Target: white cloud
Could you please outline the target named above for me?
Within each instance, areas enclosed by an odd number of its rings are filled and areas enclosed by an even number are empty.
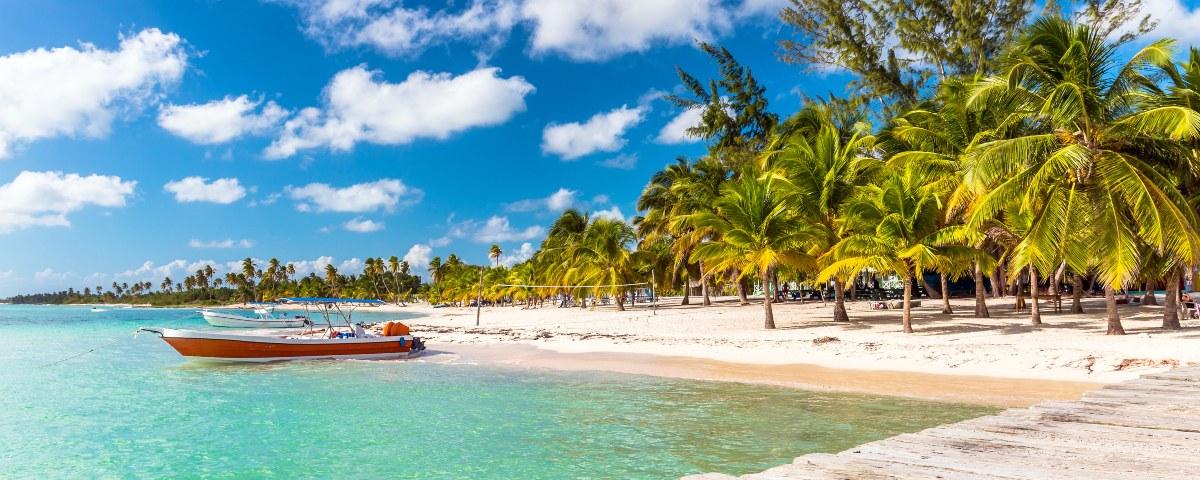
[[[348,221],[343,225],[346,230],[358,233],[369,233],[383,230],[385,226],[383,222],[379,222],[368,219],[359,218],[355,218]]]
[[[164,184],[164,190],[173,194],[176,201],[181,203],[206,202],[221,204],[230,204],[246,196],[246,189],[242,186],[237,178],[220,178],[209,182],[207,177],[192,176]]]
[[[526,108],[524,97],[534,91],[533,86],[520,76],[501,78],[499,68],[479,68],[460,75],[414,71],[401,83],[389,83],[380,79],[380,72],[367,70],[363,65],[338,72],[324,91],[324,108],[305,108],[285,123],[281,136],[269,145],[264,153],[267,158],[287,158],[302,150],[324,147],[334,151],[349,151],[358,142],[391,145],[406,144],[421,138],[446,139],[452,134],[476,127],[502,124]]]
[[[676,116],[662,128],[656,138],[656,143],[667,144],[679,144],[699,141],[699,138],[692,136],[687,133],[687,129],[694,127],[701,123],[703,111],[698,108],[691,108],[683,111]]]
[[[558,212],[570,208],[576,204],[576,191],[564,188],[560,188],[549,196],[545,198],[529,199],[525,199],[510,203],[505,206],[505,210],[511,212],[528,212],[542,210],[544,209],[553,212]]]
[[[82,43],[77,47],[41,48],[0,56],[0,146],[0,159],[9,156],[15,144],[58,136],[80,136],[99,138],[106,136],[115,117],[140,111],[145,105],[156,102],[164,88],[172,85],[180,79],[187,65],[187,55],[179,36],[152,28],[130,36],[121,36],[117,50],[103,50],[90,43]]]
[[[224,143],[245,135],[265,132],[277,126],[287,115],[287,111],[270,101],[260,108],[262,100],[252,101],[245,94],[235,98],[230,97],[201,104],[175,105],[166,105],[160,110],[157,121],[161,127],[176,135],[198,144],[215,144]]]
[[[592,198],[592,203],[597,205],[601,205],[606,204],[610,202],[610,197],[605,194],[598,194]]]
[[[604,60],[627,52],[643,52],[655,45],[688,45],[698,40],[710,40],[731,29],[730,12],[716,0],[594,0],[590,2],[576,2],[557,0],[525,0],[522,11],[535,25],[530,46],[533,53],[555,53],[577,61],[593,61]]]
[[[1178,0],[1145,0],[1142,9],[1142,13],[1151,15],[1153,19],[1158,20],[1158,25],[1152,33],[1143,37],[1144,41],[1166,37],[1173,38],[1181,45],[1189,45],[1200,43],[1200,12],[1200,7],[1190,8]]]
[[[204,241],[197,239],[193,239],[189,241],[188,246],[192,248],[215,249],[248,248],[252,248],[254,244],[252,240],[244,239],[239,240],[229,239]]]
[[[478,243],[495,243],[531,240],[544,234],[544,229],[539,226],[532,226],[519,230],[513,228],[510,223],[508,217],[497,216],[493,216],[488,219],[486,223],[475,231],[474,236],[474,241]]]
[[[160,280],[164,277],[171,276],[179,273],[188,274],[195,270],[185,270],[189,265],[188,261],[181,259],[176,259],[159,266],[154,262],[150,260],[144,261],[139,267],[114,274],[112,277],[116,279],[124,279],[136,281],[156,279]],[[202,266],[196,268],[204,268]]]
[[[597,211],[592,213],[592,218],[601,218],[613,220],[624,221],[625,217],[617,206],[613,205],[609,209]]]
[[[423,198],[423,191],[406,185],[399,179],[381,179],[376,181],[357,184],[342,188],[336,188],[324,183],[313,183],[300,187],[286,187],[286,193],[297,202],[297,210],[302,211],[363,213],[382,209],[390,212],[400,205],[409,205],[417,203]]]
[[[67,272],[59,272],[51,268],[47,268],[34,274],[34,278],[39,282],[56,281],[64,280],[74,274]]]
[[[358,274],[362,272],[365,263],[360,259],[355,257],[343,261],[338,265],[337,270],[342,274]]]
[[[473,0],[468,7],[460,10],[445,9],[432,12],[425,7],[409,8],[389,0],[319,0],[313,1],[291,0],[301,10],[305,33],[330,48],[369,46],[389,55],[400,56],[415,56],[432,46],[463,41],[480,42],[492,49],[499,47],[507,38],[509,32],[520,19],[518,4],[511,0]]]
[[[634,154],[623,154],[597,162],[599,165],[610,168],[626,170],[630,170],[637,166],[638,156],[635,152]]]
[[[22,171],[9,183],[0,185],[0,234],[37,226],[70,226],[67,214],[91,205],[106,207],[123,207],[135,188],[137,181],[125,181],[116,176],[65,174],[61,172],[40,172]]]
[[[525,25],[531,30],[529,52],[534,55],[555,54],[577,61],[602,61],[625,53],[646,51],[656,46],[689,45],[698,40],[712,40],[731,31],[734,22],[762,16],[775,17],[780,8],[789,4],[788,0],[614,0],[571,1],[559,0],[473,0],[463,8],[453,8],[454,2],[445,2],[451,7],[434,11],[424,7],[410,8],[391,0],[283,0],[299,8],[305,33],[330,48],[369,46],[390,55],[415,56],[432,46],[454,43],[473,43],[483,48],[475,54],[484,59],[505,42],[516,25]]]
[[[403,257],[403,260],[409,263],[410,267],[415,270],[419,268],[424,269],[426,268],[431,258],[432,250],[430,246],[422,244],[414,244]]]
[[[293,266],[298,276],[306,276],[311,273],[315,273],[319,275],[323,273],[325,267],[333,263],[333,257],[329,256],[322,256],[312,260],[289,261],[287,264]]]
[[[583,123],[574,122],[563,124],[551,123],[543,129],[542,152],[558,155],[565,160],[572,160],[598,151],[611,152],[621,149],[626,143],[624,132],[644,119],[645,109],[641,107],[631,108],[623,106],[611,111],[594,115]]]
[[[503,254],[499,260],[500,264],[507,267],[526,261],[535,253],[535,250],[531,243],[527,242],[521,244],[519,250],[513,253],[509,253]]]

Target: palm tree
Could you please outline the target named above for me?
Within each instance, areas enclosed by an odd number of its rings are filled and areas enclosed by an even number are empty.
[[[671,220],[677,216],[692,213],[684,210],[692,203],[685,204],[680,189],[674,189],[673,186],[686,181],[693,173],[691,162],[682,156],[674,162],[654,174],[638,199],[637,210],[646,212],[644,216],[634,217],[633,223],[637,230],[642,246],[664,242],[668,242],[675,261],[667,268],[662,271],[662,278],[673,288],[682,286],[683,291],[681,305],[689,305],[690,301],[688,258],[690,257],[690,244],[679,244],[678,239],[686,235],[687,231],[681,231],[682,224]]]
[[[430,273],[431,277],[431,283],[437,284],[441,279],[441,275],[443,268],[442,260],[440,256],[436,256],[428,263],[428,269]]]
[[[605,218],[596,218],[590,223],[579,240],[568,248],[572,265],[567,279],[583,284],[608,285],[608,287],[596,287],[596,293],[604,292],[613,296],[616,301],[618,310],[624,312],[625,292],[629,289],[626,285],[637,280],[636,264],[637,256],[629,248],[637,241],[634,229],[623,221]]]
[[[914,162],[900,168],[890,169],[876,182],[861,188],[843,209],[851,234],[834,246],[831,255],[833,261],[817,275],[820,282],[837,276],[856,273],[868,268],[898,275],[904,283],[902,325],[904,333],[911,333],[911,300],[914,281],[926,271],[943,269],[953,262],[975,257],[972,248],[949,243],[955,233],[952,228],[942,227],[940,206],[947,194],[936,181],[938,177]]]
[[[1151,248],[1193,262],[1200,240],[1195,231],[1196,215],[1176,188],[1152,163],[1152,152],[1172,151],[1180,140],[1200,138],[1200,112],[1176,104],[1143,109],[1131,108],[1153,82],[1146,75],[1147,66],[1171,61],[1171,41],[1154,42],[1135,53],[1125,65],[1115,63],[1116,46],[1091,27],[1058,18],[1043,18],[1031,25],[1005,61],[1006,74],[982,80],[973,90],[971,104],[981,109],[996,101],[1017,102],[1018,120],[1034,126],[1033,132],[1008,139],[995,140],[979,145],[967,167],[981,184],[993,187],[973,204],[972,220],[977,224],[1013,203],[1035,219],[1012,257],[1017,266],[1030,265],[1045,272],[1054,269],[1056,258],[1092,257],[1105,288],[1108,334],[1124,334],[1113,291],[1134,280],[1140,267],[1139,248],[1143,242]],[[1088,235],[1066,229],[1076,224],[1086,225]]]
[[[502,254],[502,250],[498,244],[492,244],[489,250],[489,254],[488,255],[493,264],[493,267],[498,267],[500,258]]]
[[[684,217],[684,221],[701,230],[711,230],[719,234],[697,245],[693,254],[698,260],[702,260],[708,270],[718,272],[738,270],[740,280],[751,274],[757,274],[761,282],[764,296],[764,328],[775,329],[771,294],[769,282],[775,270],[782,265],[810,269],[814,264],[812,257],[804,253],[805,245],[814,240],[816,233],[791,206],[786,191],[773,177],[745,175],[724,185],[712,211],[706,211]]]
[[[332,264],[327,264],[324,268],[325,282],[330,291],[330,295],[334,297],[338,296],[341,280],[337,270]]]
[[[163,278],[163,280],[160,285],[160,289],[165,293],[171,293],[171,289],[174,282],[173,282],[169,276]]]
[[[817,230],[813,245],[807,249],[809,253],[820,258],[822,268],[830,263],[830,250],[848,233],[840,224],[842,210],[857,188],[868,181],[881,163],[875,156],[875,138],[860,130],[852,133],[846,139],[829,118],[821,116],[815,132],[798,131],[794,135],[777,139],[776,144],[766,151],[762,159],[764,170],[785,181],[787,186],[795,190],[796,195],[792,195],[790,208],[803,213]],[[860,272],[847,272],[847,276],[830,278],[834,287],[834,321],[849,322],[845,305],[844,288],[847,282]]]

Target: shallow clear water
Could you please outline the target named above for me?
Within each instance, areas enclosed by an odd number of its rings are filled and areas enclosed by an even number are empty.
[[[838,451],[867,441],[994,412],[993,408],[860,395],[819,393],[779,388],[604,373],[531,370],[455,363],[447,355],[407,361],[319,361],[250,366],[190,365],[154,335],[131,336],[136,326],[204,327],[203,321],[190,310],[138,309],[91,313],[88,308],[0,306],[0,477],[11,478],[555,478],[671,478],[704,471],[746,473],[785,463],[804,453]],[[94,352],[52,365],[47,364],[93,348]]]

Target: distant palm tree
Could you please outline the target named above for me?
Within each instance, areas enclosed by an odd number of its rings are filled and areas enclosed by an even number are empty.
[[[338,296],[338,291],[340,287],[340,276],[338,273],[336,268],[331,264],[327,264],[324,269],[325,277],[325,282],[330,291],[330,295],[335,297]]]
[[[698,229],[710,229],[718,235],[696,246],[693,256],[712,271],[738,270],[740,278],[756,274],[761,282],[764,298],[764,328],[775,329],[772,305],[774,296],[770,288],[770,282],[776,269],[784,265],[796,268],[811,268],[815,266],[814,259],[804,251],[806,245],[813,241],[817,233],[789,203],[782,183],[769,176],[744,175],[723,185],[720,196],[716,199],[713,210],[686,216],[683,220]]]
[[[489,250],[489,257],[493,263],[493,267],[498,267],[500,258],[502,254],[502,250],[498,244],[492,244]]]

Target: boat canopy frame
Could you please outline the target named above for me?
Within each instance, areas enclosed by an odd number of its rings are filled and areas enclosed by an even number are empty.
[[[346,328],[353,332],[352,314],[357,307],[382,305],[386,302],[376,299],[363,299],[328,297],[283,297],[276,300],[280,304],[304,305],[306,315],[310,320],[310,324],[315,328],[315,322],[311,322],[311,310],[316,310],[317,314],[322,315],[330,331],[341,326],[335,327],[332,318],[336,315],[344,320]]]

